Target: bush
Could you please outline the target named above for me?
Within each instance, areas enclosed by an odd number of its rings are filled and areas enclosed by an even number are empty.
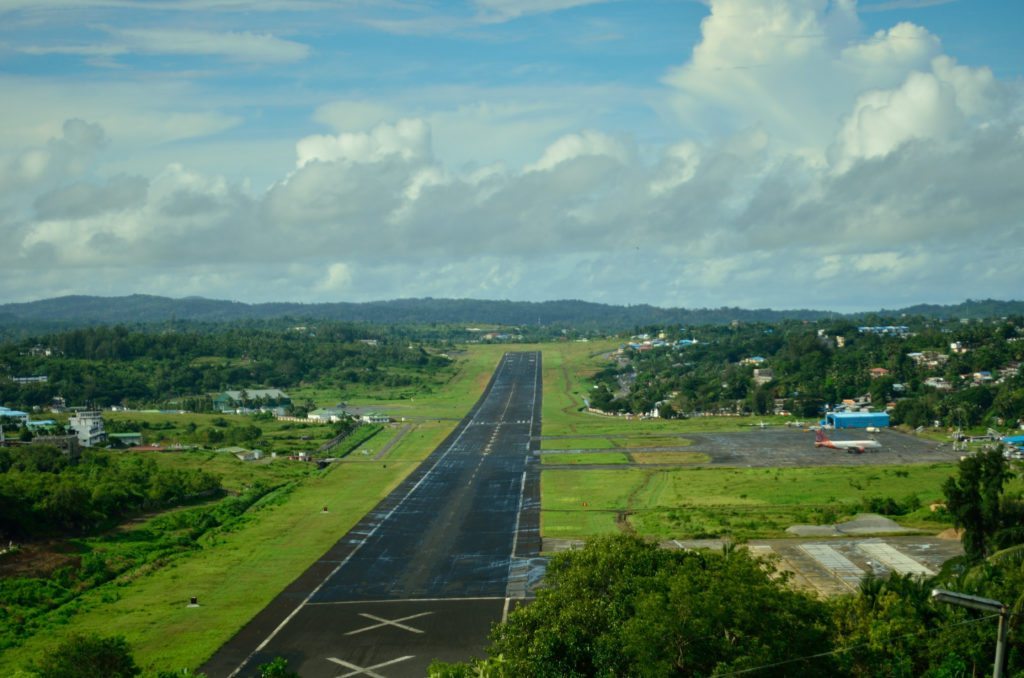
[[[135,663],[129,646],[123,636],[105,637],[97,635],[82,635],[76,634],[70,636],[42,659],[38,666],[33,668],[40,678],[95,678],[101,676],[105,678],[126,678],[139,675],[141,671]]]

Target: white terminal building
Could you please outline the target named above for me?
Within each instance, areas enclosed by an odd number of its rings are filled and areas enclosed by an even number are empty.
[[[107,438],[101,413],[97,411],[83,411],[77,413],[69,419],[69,427],[74,430],[78,438],[80,444],[84,447],[91,447],[99,445],[106,442]]]

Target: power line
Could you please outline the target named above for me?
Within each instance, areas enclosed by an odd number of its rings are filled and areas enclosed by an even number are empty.
[[[873,643],[862,643],[862,644],[821,653],[782,661],[771,664],[714,675],[723,677],[736,676],[756,672],[789,664],[835,655],[870,646]],[[998,618],[998,613],[974,619],[970,619],[948,624],[938,629],[928,629],[918,632],[904,634],[882,639],[886,641],[890,641],[930,634],[934,632],[957,626],[977,623],[988,620]]]

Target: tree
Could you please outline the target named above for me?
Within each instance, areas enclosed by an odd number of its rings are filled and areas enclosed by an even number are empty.
[[[997,533],[1004,527],[1001,506],[1001,497],[1004,485],[1012,476],[1000,449],[996,448],[962,459],[958,465],[959,477],[947,479],[942,488],[946,499],[947,509],[954,518],[955,527],[964,528],[963,543],[966,556],[972,561],[979,561],[992,553],[995,549]]]
[[[271,661],[258,667],[259,678],[299,678],[299,674],[289,669],[287,660],[281,657],[276,657]]]
[[[595,538],[581,550],[558,554],[550,562],[544,587],[533,604],[519,609],[492,632],[491,659],[477,667],[497,675],[517,676],[612,675],[706,675],[716,671],[735,671],[813,655],[829,647],[829,623],[825,606],[810,596],[787,589],[784,578],[772,579],[770,566],[739,549],[721,553],[670,551],[632,536]],[[831,658],[814,658],[763,671],[758,675],[829,674]]]
[[[109,637],[75,634],[68,637],[50,653],[46,655],[34,669],[40,678],[94,678],[99,675],[108,678],[126,678],[139,675],[141,671],[135,662],[128,644],[122,636]]]

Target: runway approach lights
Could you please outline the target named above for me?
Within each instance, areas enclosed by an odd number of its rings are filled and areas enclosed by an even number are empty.
[[[993,678],[1003,678],[1007,640],[1008,626],[1008,609],[1005,604],[995,600],[939,589],[933,589],[931,595],[932,599],[941,602],[998,614],[998,629],[993,674]]]

